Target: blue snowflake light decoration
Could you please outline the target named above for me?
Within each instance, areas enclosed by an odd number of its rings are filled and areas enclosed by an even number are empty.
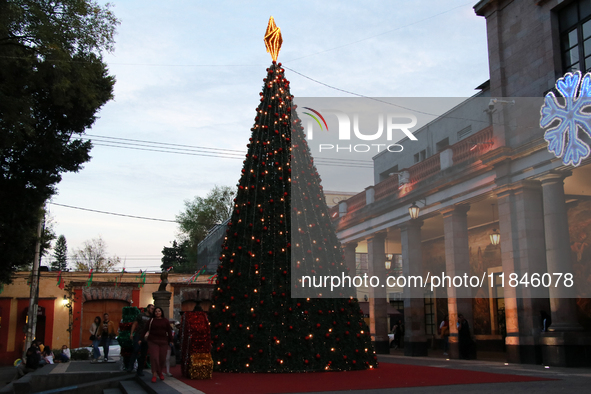
[[[591,138],[591,112],[584,112],[591,104],[591,72],[582,77],[579,71],[574,73],[568,73],[556,81],[556,89],[562,97],[557,98],[553,92],[549,92],[544,99],[544,104],[541,109],[541,116],[540,125],[545,131],[544,138],[548,143],[548,151],[552,152],[556,157],[561,158],[565,165],[571,164],[576,167],[580,165],[581,161],[589,156],[591,152],[590,146],[578,137],[579,130]]]

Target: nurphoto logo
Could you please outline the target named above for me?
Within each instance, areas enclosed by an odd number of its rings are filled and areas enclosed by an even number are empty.
[[[314,128],[316,127],[322,132],[331,134],[332,139],[329,144],[324,137],[323,142],[318,145],[318,152],[351,152],[363,153],[374,151],[378,153],[385,150],[392,152],[401,152],[404,148],[400,144],[391,142],[395,139],[399,140],[405,135],[410,140],[416,141],[417,139],[410,130],[417,125],[417,119],[415,115],[409,114],[363,114],[364,119],[373,126],[365,124],[361,128],[359,112],[349,113],[334,109],[318,111],[309,107],[303,107],[307,112],[303,112],[307,117],[305,131],[308,141],[314,141]],[[330,131],[326,119],[330,116],[335,116],[338,125],[336,134]],[[356,144],[350,142],[363,142]],[[376,117],[377,119],[377,131],[376,128]],[[336,137],[337,141],[333,141]]]

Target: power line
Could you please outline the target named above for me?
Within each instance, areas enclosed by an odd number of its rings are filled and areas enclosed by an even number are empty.
[[[243,160],[243,157],[228,156],[218,155],[211,155],[199,153],[180,152],[170,151],[155,149],[141,148],[128,146],[110,145],[112,144],[95,143],[96,146],[112,147],[126,149],[167,153],[180,154],[184,155],[197,156],[214,157],[221,158],[238,159]],[[347,167],[362,168],[373,168],[373,165],[368,163],[367,165],[356,165],[344,163],[332,163],[323,159],[315,159],[314,161],[316,165],[331,166]],[[340,160],[338,159],[325,159],[328,160]]]
[[[169,150],[157,149],[144,148],[131,146],[120,145],[97,142],[93,144],[96,146],[112,147],[119,148],[135,150],[156,152],[165,153],[180,154],[185,155],[196,156],[213,157],[220,158],[241,159],[245,159],[242,157],[227,155],[221,155],[211,154],[192,152],[186,152]]]
[[[172,220],[161,219],[153,218],[138,216],[122,214],[104,211],[102,211],[73,206],[62,204],[51,202],[48,204],[74,209],[92,212],[111,215],[116,216],[127,217],[131,218],[148,220],[164,222],[176,223],[176,221]]]
[[[246,153],[242,150],[235,150],[220,148],[213,148],[197,146],[182,144],[174,144],[161,142],[144,140],[140,140],[125,138],[105,136],[101,136],[90,134],[85,134],[88,136],[93,138],[90,139],[98,138],[114,140],[118,140],[134,142],[134,143],[138,142],[159,145],[163,145],[176,147],[189,148],[200,150],[206,150],[226,152],[234,152],[242,154]]]
[[[328,87],[328,88],[342,92],[359,97],[382,103],[413,112],[425,115],[432,116],[436,118],[441,118],[462,120],[466,120],[474,122],[485,123],[489,123],[489,121],[480,120],[476,119],[471,119],[460,117],[455,117],[447,115],[443,116],[440,114],[436,114],[422,111],[408,107],[400,105],[376,98],[367,96],[336,87],[320,81],[316,80],[301,73],[283,65],[282,67],[291,71],[303,77],[321,85]]]
[[[137,142],[149,144],[145,146],[155,145],[159,145],[176,147],[192,149],[199,150],[208,150],[222,152],[237,153],[243,155],[247,152],[244,150],[236,150],[221,148],[214,148],[198,146],[183,144],[174,144],[155,141],[141,140],[126,138],[115,137],[107,136],[101,136],[90,134],[84,134],[92,138],[89,139],[94,140],[97,138],[102,139],[115,140],[119,140],[126,141],[120,144],[128,143],[133,146],[137,145],[144,146],[140,144],[136,144]],[[366,164],[371,162],[367,160],[361,160],[341,159],[335,158],[331,159],[327,158],[319,158],[325,160],[331,160],[343,162],[356,162]]]
[[[111,147],[136,150],[197,156],[236,159],[244,160],[245,151],[231,150],[216,148],[210,148],[187,145],[173,144],[151,141],[127,139],[114,137],[93,136],[89,135],[91,140],[95,146]],[[334,166],[342,166],[362,168],[373,168],[373,162],[365,160],[354,160],[334,158],[317,158],[313,160],[317,165]],[[107,139],[107,141],[101,140],[101,138]]]

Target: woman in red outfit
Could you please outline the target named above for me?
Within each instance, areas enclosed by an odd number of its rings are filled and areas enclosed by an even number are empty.
[[[156,383],[158,376],[161,380],[165,380],[162,369],[165,365],[167,352],[173,339],[169,320],[165,318],[162,308],[156,307],[154,310],[154,316],[145,327],[145,337],[147,334],[148,350],[150,357],[151,368],[153,377],[151,382]]]

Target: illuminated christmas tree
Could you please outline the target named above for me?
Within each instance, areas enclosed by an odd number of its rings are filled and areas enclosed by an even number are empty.
[[[367,326],[363,320],[358,302],[344,289],[335,289],[329,298],[330,289],[314,289],[316,297],[304,298],[291,297],[302,289],[301,275],[340,275],[345,271],[341,247],[331,224],[319,176],[311,157],[282,66],[275,61],[282,41],[279,30],[271,17],[265,39],[267,47],[273,58],[273,64],[268,68],[244,164],[233,211],[222,250],[211,316],[214,368],[218,371],[247,372],[293,372],[365,369],[375,367],[377,363]]]

